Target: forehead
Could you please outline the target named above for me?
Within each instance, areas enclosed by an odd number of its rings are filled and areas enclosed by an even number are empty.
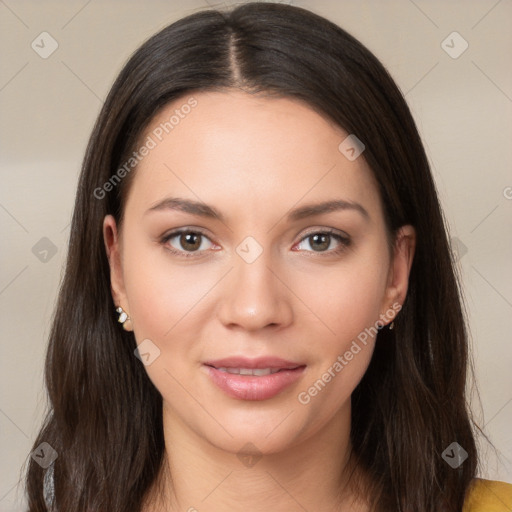
[[[148,125],[139,143],[150,148],[138,162],[127,205],[139,208],[147,207],[168,195],[193,198],[233,208],[239,206],[245,211],[261,212],[265,208],[273,210],[280,208],[285,210],[298,203],[336,197],[366,203],[369,209],[379,200],[373,174],[362,157],[349,161],[338,147],[348,135],[344,130],[303,102],[293,98],[272,98],[253,95],[237,90],[224,92],[195,92],[177,99],[162,109]]]

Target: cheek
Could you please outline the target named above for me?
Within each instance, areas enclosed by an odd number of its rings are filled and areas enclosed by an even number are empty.
[[[317,315],[324,327],[324,333],[327,347],[342,349],[344,345],[366,328],[374,325],[382,311],[383,302],[385,295],[388,266],[385,260],[377,256],[377,252],[369,251],[360,255],[355,255],[331,269],[306,276],[301,282],[297,282],[297,295],[301,297],[308,308]]]
[[[202,271],[198,266],[181,266],[172,263],[171,257],[167,255],[164,248],[153,245],[149,242],[137,240],[133,236],[133,243],[127,244],[123,262],[125,286],[131,315],[134,320],[134,331],[138,343],[147,338],[152,340],[163,349],[184,325],[190,328],[188,320],[200,311],[200,302],[207,292],[215,283],[215,277]]]
[[[207,293],[215,286],[216,276],[199,269],[200,266],[182,266],[173,264],[163,248],[145,247],[143,242],[133,243],[134,251],[126,251],[124,263],[126,291],[137,345],[151,339],[150,351],[157,355],[145,369],[150,379],[163,396],[171,403],[178,404],[183,403],[183,386],[188,390],[191,365],[200,359],[200,347],[198,341],[202,338],[201,331],[206,315],[204,308],[208,305]]]
[[[313,329],[303,324],[303,328],[311,335],[311,342],[315,349],[309,374],[297,397],[298,402],[303,406],[310,408],[309,412],[318,424],[335,414],[347,401],[366,371],[372,355],[377,331],[375,324],[381,314],[387,276],[387,259],[378,257],[379,252],[371,250],[339,266],[329,275],[316,282],[323,286],[312,287],[313,279],[305,281],[302,293],[308,292],[309,305],[322,321]]]

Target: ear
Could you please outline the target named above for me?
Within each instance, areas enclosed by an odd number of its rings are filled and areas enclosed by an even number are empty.
[[[108,260],[110,268],[110,273],[111,293],[115,306],[120,306],[126,311],[128,311],[128,305],[125,291],[122,264],[122,258],[120,238],[115,219],[111,214],[104,217],[103,226],[103,236]]]
[[[394,252],[389,271],[387,284],[383,307],[388,311],[395,304],[402,306],[406,298],[408,287],[410,271],[414,256],[416,244],[416,232],[412,225],[404,225],[397,232],[394,245]]]

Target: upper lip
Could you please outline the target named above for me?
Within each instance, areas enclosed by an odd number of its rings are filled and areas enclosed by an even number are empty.
[[[267,357],[252,358],[242,357],[231,357],[220,359],[207,361],[203,364],[217,368],[233,368],[256,369],[264,369],[268,368],[273,369],[292,369],[304,366],[304,364],[291,361],[280,358],[267,356]]]

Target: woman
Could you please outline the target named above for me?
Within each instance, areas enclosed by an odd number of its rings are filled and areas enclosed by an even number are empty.
[[[57,456],[43,469],[33,456],[27,475],[29,510],[90,511],[335,511],[489,511],[508,504],[512,485],[475,479],[477,456],[465,391],[468,356],[464,320],[442,215],[425,153],[407,105],[388,73],[371,53],[341,28],[303,9],[286,5],[250,3],[226,13],[210,10],[187,16],[156,34],[133,55],[112,87],[92,134],[83,165],[73,218],[67,265],[51,333],[45,372],[52,409],[33,447],[36,457],[42,443]]]

